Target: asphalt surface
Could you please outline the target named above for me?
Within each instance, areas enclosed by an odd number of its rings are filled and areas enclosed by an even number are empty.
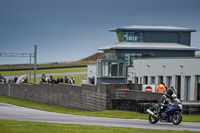
[[[0,119],[11,120],[25,121],[42,122],[54,123],[71,124],[92,125],[104,126],[111,127],[126,127],[137,128],[152,129],[173,130],[183,130],[200,131],[200,123],[187,122],[183,122],[179,125],[174,125],[171,123],[163,123],[159,122],[156,124],[151,124],[146,120],[126,119],[113,118],[97,117],[73,115],[58,113],[44,111],[26,108],[12,105],[3,103],[0,103]]]

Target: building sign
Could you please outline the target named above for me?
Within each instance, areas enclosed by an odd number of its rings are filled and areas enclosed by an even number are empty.
[[[147,92],[155,92],[155,85],[142,85],[142,91]]]

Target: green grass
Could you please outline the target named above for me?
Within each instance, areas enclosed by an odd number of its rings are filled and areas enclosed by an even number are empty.
[[[96,64],[96,59],[95,61],[83,60],[85,61],[81,61],[67,62],[55,62],[43,64],[37,64],[37,68],[51,67],[55,67],[70,66],[77,66],[91,64]],[[30,66],[30,64],[28,63],[26,64],[10,64],[10,65],[8,64],[4,65],[0,65],[0,69],[14,69],[29,68]],[[34,68],[34,66],[32,62],[31,68]]]
[[[29,122],[23,121],[5,120],[0,120],[0,132],[3,133],[46,133],[132,133],[156,133],[192,133],[195,131],[179,131],[163,130],[145,129],[131,128],[113,127],[94,126],[86,125],[65,124],[48,123],[38,122]]]
[[[7,103],[19,106],[25,107],[42,110],[53,112],[68,114],[81,115],[89,116],[106,117],[118,118],[133,119],[148,119],[148,114],[144,114],[135,112],[126,111],[114,110],[96,111],[88,111],[76,109],[68,108],[63,107],[55,105],[50,105],[33,102],[15,98],[4,96],[0,95],[0,102],[5,103]],[[186,122],[200,122],[200,115],[183,115],[183,121]]]
[[[78,72],[87,71],[87,67],[79,67],[75,68],[68,68],[54,69],[37,70],[37,74],[42,74],[44,71],[46,74],[53,73],[61,73],[74,72]],[[20,75],[29,74],[29,70],[25,70],[21,71],[0,71],[1,75],[3,76],[7,76]],[[31,74],[34,74],[34,72],[32,69]]]
[[[200,58],[200,55],[196,55],[194,56]]]
[[[0,120],[0,129],[1,133],[44,133],[198,133],[194,131],[180,131],[164,130],[146,129],[133,128],[119,127],[110,127],[96,126],[84,125],[66,124],[47,123],[41,122],[31,122],[23,121],[5,120]]]

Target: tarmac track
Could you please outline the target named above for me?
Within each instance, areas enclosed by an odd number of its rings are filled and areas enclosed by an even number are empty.
[[[173,130],[185,130],[196,131],[200,131],[200,123],[188,122],[183,122],[179,125],[174,125],[171,123],[163,123],[159,122],[156,124],[151,124],[146,120],[126,119],[113,118],[97,117],[83,116],[77,115],[73,115],[58,113],[44,111],[26,108],[12,105],[3,103],[0,103],[0,119],[11,120],[25,121],[42,122],[54,123],[71,124],[92,125],[104,126],[111,127],[128,127],[135,128],[152,129]]]

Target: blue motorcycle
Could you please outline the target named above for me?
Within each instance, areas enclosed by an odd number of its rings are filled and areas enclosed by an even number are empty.
[[[182,119],[182,102],[177,98],[174,99],[170,102],[169,102],[167,106],[163,106],[162,104],[152,104],[150,108],[148,110],[147,108],[147,112],[149,113],[149,121],[151,124],[155,124],[159,121],[164,122],[171,122],[175,125],[179,125],[181,123]]]

